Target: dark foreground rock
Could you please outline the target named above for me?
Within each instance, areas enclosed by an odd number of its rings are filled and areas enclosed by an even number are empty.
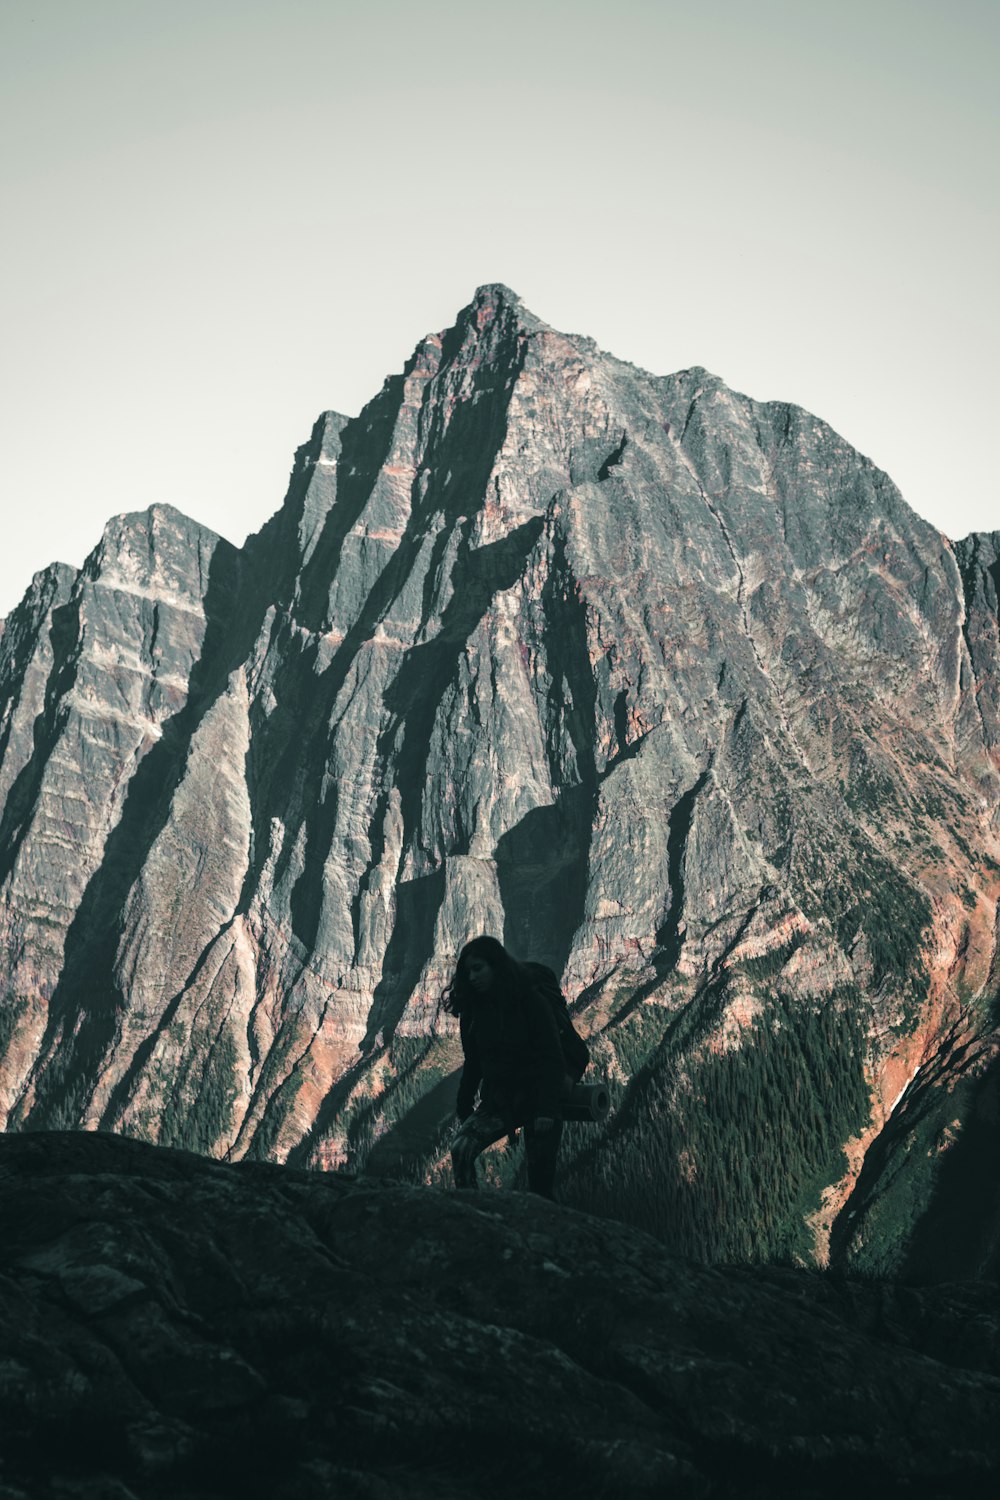
[[[912,1289],[834,1280],[796,1271],[702,1268],[675,1258],[642,1233],[516,1193],[461,1194],[252,1163],[229,1165],[108,1135],[43,1133],[0,1137],[0,1498],[7,1500],[248,1497],[460,1497],[493,1495],[686,1496],[987,1493],[1000,1456],[1000,1296],[991,1284]]]

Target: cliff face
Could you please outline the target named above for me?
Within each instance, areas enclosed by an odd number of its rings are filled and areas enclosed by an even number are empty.
[[[556,967],[620,1105],[609,1129],[571,1137],[567,1197],[634,1217],[690,1253],[734,1257],[784,1254],[898,1266],[991,1076],[997,898],[1000,887],[997,536],[954,545],[910,512],[887,477],[807,412],[744,398],[701,369],[656,378],[540,323],[504,287],[483,287],[449,332],[427,338],[356,420],[324,416],[298,455],[283,510],[239,552],[169,509],[116,519],[83,569],[40,574],[0,637],[0,910],[5,968],[0,1098],[8,1127],[97,1126],[218,1155],[438,1174],[458,1054],[436,1000],[464,940],[482,930]],[[986,1230],[972,1270],[993,1254]]]

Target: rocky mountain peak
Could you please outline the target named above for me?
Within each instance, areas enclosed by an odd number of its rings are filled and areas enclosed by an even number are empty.
[[[100,543],[84,563],[84,574],[105,586],[177,597],[188,596],[197,600],[200,609],[206,586],[205,569],[222,538],[171,505],[155,504],[142,511],[121,514],[110,519],[106,525]]]
[[[819,419],[793,406],[752,401],[700,368],[656,377],[538,321],[505,286],[484,285],[445,333],[429,335],[355,419],[325,413],[298,452],[284,507],[239,550],[168,506],[114,519],[83,571],[38,580],[0,640],[0,951],[4,956],[0,1102],[7,1127],[93,1126],[215,1154],[443,1177],[459,1043],[438,999],[464,940],[483,930],[556,969],[619,1105],[608,1128],[569,1140],[565,1179],[571,1201],[634,1218],[689,1255],[901,1264],[966,1114],[989,1088],[1000,867],[995,544],[952,545],[912,513],[887,477]],[[773,1111],[783,1095],[811,1106]]]
[[[489,321],[505,317],[513,317],[528,331],[548,328],[525,305],[517,293],[503,283],[487,283],[477,287],[471,303],[459,313],[456,323],[460,323],[465,319],[471,318],[483,327]]]

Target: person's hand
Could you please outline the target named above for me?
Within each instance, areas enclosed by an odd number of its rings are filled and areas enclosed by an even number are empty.
[[[536,1134],[546,1134],[551,1130],[555,1122],[551,1117],[536,1117],[534,1121],[534,1130]]]

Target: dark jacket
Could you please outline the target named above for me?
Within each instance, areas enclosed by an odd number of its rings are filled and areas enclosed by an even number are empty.
[[[457,1112],[462,1120],[472,1112],[476,1091],[481,1084],[483,1107],[498,1114],[513,1127],[539,1117],[559,1118],[560,1096],[566,1072],[558,1030],[549,1004],[531,987],[514,1000],[479,997],[461,1014],[460,1028],[465,1060],[458,1093]]]

